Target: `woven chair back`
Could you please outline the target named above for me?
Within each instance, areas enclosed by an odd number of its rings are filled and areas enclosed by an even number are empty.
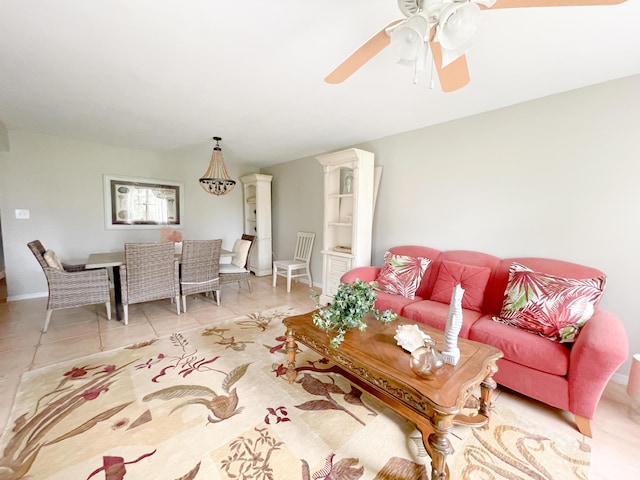
[[[173,242],[161,242],[159,243],[125,243],[126,286],[128,303],[135,303],[158,299],[175,297],[179,295],[179,286],[177,280],[175,254],[175,246]]]
[[[200,284],[218,279],[220,255],[222,243],[222,239],[217,239],[213,240],[184,240],[182,249],[181,284]]]

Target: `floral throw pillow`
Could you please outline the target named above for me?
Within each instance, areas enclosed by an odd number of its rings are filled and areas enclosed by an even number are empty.
[[[384,264],[376,281],[376,288],[386,292],[403,296],[410,299],[414,299],[416,291],[426,270],[431,262],[428,258],[399,255],[386,252],[384,260]]]
[[[533,271],[525,266],[514,262],[510,267],[509,278],[501,311],[498,318],[494,316],[494,320],[533,332],[557,342],[564,343],[573,342],[580,328],[592,317],[606,285],[606,276],[589,279],[570,279]]]

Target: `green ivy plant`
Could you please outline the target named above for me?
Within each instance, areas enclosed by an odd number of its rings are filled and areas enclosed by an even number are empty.
[[[357,278],[352,284],[346,283],[340,283],[332,302],[328,307],[317,310],[312,316],[314,324],[318,327],[328,332],[336,332],[336,334],[330,341],[331,347],[338,347],[342,342],[347,331],[354,328],[364,331],[368,325],[362,320],[367,313],[372,312],[377,320],[387,324],[397,318],[397,314],[391,310],[380,311],[374,308],[375,296],[374,290],[372,285]],[[312,298],[318,298],[319,294],[312,290],[308,295]]]

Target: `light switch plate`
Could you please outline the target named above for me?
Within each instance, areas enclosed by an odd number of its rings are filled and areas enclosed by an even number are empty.
[[[16,219],[29,219],[30,217],[30,211],[27,209],[16,209],[15,211],[15,215]]]

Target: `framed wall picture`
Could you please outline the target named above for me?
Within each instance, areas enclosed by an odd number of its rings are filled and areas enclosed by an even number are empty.
[[[183,215],[183,183],[166,180],[108,175],[104,174],[105,225],[107,229],[130,228],[160,228],[164,226],[181,227]]]

